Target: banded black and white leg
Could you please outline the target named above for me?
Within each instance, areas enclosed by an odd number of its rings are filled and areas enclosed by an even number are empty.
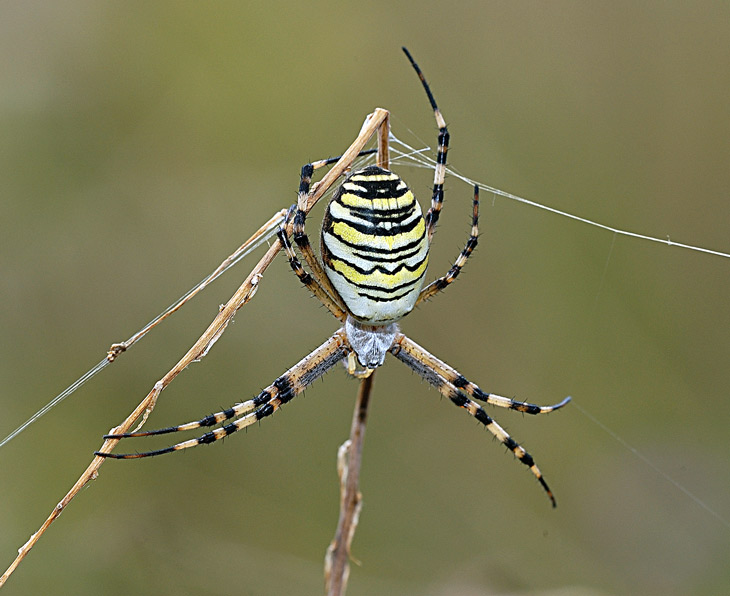
[[[297,256],[286,231],[286,223],[278,230],[278,237],[286,252],[290,266],[299,279],[320,302],[340,321],[344,322],[347,316],[343,306],[337,298],[337,294],[331,295],[320,281],[320,277],[312,270],[312,274],[305,271]],[[325,274],[324,278],[328,280]]]
[[[307,215],[305,209],[312,190],[312,178],[315,170],[336,163],[342,157],[335,157],[312,162],[304,165],[301,170],[299,187],[297,197],[297,203],[291,207],[279,235],[289,258],[290,265],[299,278],[326,307],[339,319],[344,321],[344,306],[341,302],[337,293],[315,254],[305,230],[306,219]],[[312,274],[308,277],[291,246],[286,231],[286,225],[291,222],[293,239],[309,268]],[[359,152],[358,157],[369,155],[378,152],[378,149],[369,149]]]
[[[511,451],[520,462],[527,466],[540,483],[555,507],[556,501],[542,474],[531,455],[504,430],[481,406],[471,399],[466,394],[496,406],[507,408],[530,414],[548,413],[564,406],[570,401],[569,397],[558,404],[547,406],[538,406],[483,392],[480,388],[466,379],[455,370],[438,359],[423,348],[402,334],[397,334],[390,352],[433,386],[444,396],[448,398],[456,405],[464,409],[485,426],[488,431]]]
[[[305,230],[306,216],[305,206],[310,195],[312,176],[315,169],[335,162],[338,158],[307,164],[302,167],[296,208],[293,216],[292,227],[292,234],[296,244],[318,283],[335,302],[339,303],[338,295],[316,256]]]
[[[433,371],[440,377],[466,393],[471,397],[494,406],[515,410],[524,413],[533,415],[550,413],[563,407],[570,402],[571,398],[567,397],[557,404],[542,406],[505,397],[484,391],[474,383],[467,379],[455,369],[436,357],[421,346],[403,334],[398,334],[394,341],[401,356],[419,361],[423,366]]]
[[[450,137],[446,124],[428,84],[420,68],[406,48],[402,48],[419,78],[431,104],[439,131],[438,136],[438,145],[431,205],[425,217],[428,241],[431,243],[444,201],[444,186],[446,170],[446,163]],[[479,190],[476,185],[474,190],[472,228],[470,236],[465,247],[450,270],[446,275],[435,280],[422,290],[418,299],[417,304],[429,299],[453,282],[458,275],[476,246],[478,241],[478,222]]]
[[[114,453],[94,452],[97,456],[119,459],[133,459],[160,455],[218,441],[276,412],[281,406],[290,401],[347,356],[351,350],[343,329],[340,329],[324,343],[278,378],[255,398],[210,415],[200,420],[166,428],[115,435],[105,435],[104,439],[123,439],[152,436],[191,430],[199,428],[216,426],[228,420],[233,421],[200,436],[165,448],[146,452],[118,454]]]
[[[447,126],[423,73],[407,49],[403,46],[403,50],[419,78],[431,104],[439,131],[438,136],[438,146],[431,205],[425,217],[428,241],[430,245],[438,221],[444,198],[444,186],[446,170],[446,161],[450,138]]]
[[[424,301],[429,299],[444,289],[454,281],[461,271],[470,255],[472,254],[478,243],[479,193],[479,188],[475,184],[474,191],[472,217],[472,225],[469,237],[464,248],[459,255],[447,274],[433,281],[421,290],[416,305]]]

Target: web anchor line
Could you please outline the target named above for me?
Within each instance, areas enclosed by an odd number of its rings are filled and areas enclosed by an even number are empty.
[[[492,194],[534,207],[595,227],[620,235],[657,243],[665,245],[726,258],[730,258],[730,253],[720,251],[699,246],[673,241],[668,235],[664,239],[621,229],[551,207],[488,185],[463,175],[451,167],[447,167],[447,172],[452,176]],[[426,153],[427,149],[417,150],[399,139],[391,133],[391,142],[402,146],[408,152],[400,152],[391,145],[391,150],[406,162],[414,162],[419,166],[431,169],[435,167],[436,161]]]

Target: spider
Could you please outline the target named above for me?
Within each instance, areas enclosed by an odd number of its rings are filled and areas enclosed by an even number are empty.
[[[278,243],[273,254],[284,248],[290,265],[302,284],[343,324],[331,337],[269,385],[254,398],[192,422],[161,429],[104,435],[108,441],[194,430],[205,427],[217,427],[199,436],[158,450],[136,453],[95,452],[97,456],[125,459],[155,456],[215,442],[271,415],[341,361],[350,375],[362,378],[370,375],[384,363],[387,352],[404,363],[451,401],[474,417],[533,473],[555,507],[555,498],[530,454],[493,419],[477,401],[534,415],[552,412],[569,403],[569,397],[554,405],[540,406],[486,392],[402,333],[397,323],[417,306],[447,288],[457,277],[478,243],[479,187],[474,186],[471,233],[463,249],[447,273],[423,287],[430,247],[443,204],[449,131],[423,73],[407,49],[402,48],[428,96],[438,128],[438,147],[431,203],[425,217],[411,190],[399,176],[388,169],[389,113],[378,108],[367,119],[356,141],[342,157],[309,163],[301,171],[297,203],[290,207],[277,233]],[[352,166],[356,157],[376,150],[363,151],[363,146],[378,133],[377,164],[348,173],[327,204],[321,231],[321,263],[317,258],[305,230],[307,214],[317,200]],[[204,355],[240,306],[254,294],[261,273],[252,274],[248,294],[235,303],[221,324],[195,344],[203,346],[197,356]],[[336,164],[319,183],[311,183],[315,169]],[[163,387],[160,381],[153,390],[155,400]],[[305,270],[294,247],[295,244],[309,270]]]

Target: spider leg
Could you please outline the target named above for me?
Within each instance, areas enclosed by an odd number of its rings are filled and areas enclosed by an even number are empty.
[[[342,306],[339,295],[328,278],[315,254],[305,229],[308,201],[311,195],[312,177],[315,170],[338,162],[343,156],[321,160],[305,164],[301,170],[297,204],[290,209],[290,214],[294,213],[292,224],[292,236],[311,271],[311,277],[329,296],[329,303],[337,304],[341,312]],[[320,293],[315,292],[311,284],[304,281],[292,261],[293,250],[291,252],[284,243],[294,271],[303,282],[328,308],[338,318],[345,320],[332,310]],[[379,149],[370,149],[359,152],[356,157],[377,153]]]
[[[307,164],[302,167],[298,195],[297,205],[292,224],[292,235],[316,282],[331,296],[333,301],[341,305],[339,296],[318,260],[315,254],[305,230],[306,214],[305,207],[309,196],[312,177],[315,167],[320,163],[326,166],[327,159],[320,162]]]
[[[444,377],[431,366],[434,357],[411,341],[402,334],[398,334],[391,349],[391,353],[432,385],[444,396],[448,398],[456,405],[466,410],[475,418],[484,425],[487,430],[513,453],[521,463],[527,466],[546,492],[554,508],[556,504],[554,496],[532,456],[518,443],[478,404],[469,398],[455,385]]]
[[[407,49],[403,46],[403,50],[419,78],[431,104],[439,131],[438,138],[438,146],[431,206],[426,215],[426,222],[428,239],[430,244],[438,221],[444,198],[444,185],[446,169],[446,160],[449,144],[449,135],[446,124],[423,73]]]
[[[335,317],[344,322],[346,318],[346,314],[342,307],[332,297],[319,281],[314,273],[310,274],[304,270],[292,246],[287,233],[285,225],[283,225],[278,232],[278,236],[287,254],[291,268],[300,280],[312,293]],[[318,261],[315,258],[315,262],[319,265]],[[301,210],[297,213],[303,213]]]
[[[270,390],[266,387],[257,397],[242,403],[238,403],[230,408],[209,415],[199,420],[175,426],[152,430],[142,431],[137,431],[120,434],[108,434],[103,436],[104,439],[119,439],[143,437],[167,434],[175,432],[186,431],[204,427],[216,426],[222,422],[239,417],[257,408],[270,402],[274,396]],[[278,384],[280,380],[278,379],[271,385],[278,389]]]
[[[315,169],[337,163],[343,156],[321,160],[304,165],[301,170],[297,204],[291,207],[286,219],[288,223],[293,212],[292,229],[292,235],[305,261],[310,268],[311,274],[307,274],[302,267],[286,235],[285,226],[282,226],[279,236],[289,258],[290,265],[299,278],[310,290],[330,311],[336,318],[345,321],[345,314],[342,302],[340,297],[316,256],[305,230],[305,224],[307,215],[306,208],[311,195],[312,177]],[[387,133],[385,147],[360,151],[356,157],[372,154],[377,152],[381,161],[380,153],[387,150]],[[387,118],[379,129],[387,128]]]
[[[424,301],[429,299],[444,289],[454,281],[461,271],[467,260],[478,244],[478,226],[479,204],[479,188],[475,184],[474,191],[472,221],[472,226],[469,238],[465,246],[450,269],[445,276],[438,278],[422,289],[417,300],[416,305]]]
[[[557,404],[544,406],[518,401],[491,393],[484,392],[481,388],[464,377],[455,369],[436,357],[404,335],[400,334],[394,341],[401,352],[406,352],[411,358],[416,360],[429,369],[436,372],[440,378],[447,381],[473,398],[496,406],[506,408],[533,415],[548,413],[563,407],[572,400],[569,396]]]
[[[312,165],[314,170],[318,168],[334,164],[342,158],[342,156],[338,156],[319,160],[306,165]],[[361,151],[357,155],[357,157],[360,157],[377,153],[378,149],[370,149]],[[307,193],[310,191],[307,189]]]
[[[98,452],[94,455],[119,459],[132,459],[160,455],[218,441],[274,413],[284,404],[290,401],[344,358],[351,350],[344,331],[340,329],[324,343],[278,378],[255,398],[199,420],[181,425],[157,430],[115,435],[106,435],[104,439],[118,439],[157,435],[212,426],[229,419],[236,418],[232,422],[195,438],[161,449],[147,452],[119,454]]]

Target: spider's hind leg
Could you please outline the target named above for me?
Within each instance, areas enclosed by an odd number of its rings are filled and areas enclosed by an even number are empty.
[[[427,286],[421,290],[416,305],[429,299],[453,283],[465,265],[467,260],[471,255],[478,243],[479,195],[479,187],[475,184],[474,191],[472,213],[472,225],[469,237],[465,246],[446,275],[436,279]]]
[[[446,169],[446,159],[449,146],[449,134],[446,123],[438,107],[432,92],[423,73],[407,49],[403,47],[404,52],[419,78],[431,104],[439,131],[438,138],[438,146],[431,205],[426,215],[427,234],[429,243],[432,239],[444,200],[444,185]]]
[[[278,236],[287,254],[291,268],[300,280],[325,307],[338,319],[344,322],[346,317],[346,313],[342,307],[320,282],[325,279],[329,286],[329,280],[326,276],[322,277],[318,276],[313,267],[311,274],[305,271],[292,246],[286,231],[286,226],[283,224],[278,233]],[[321,270],[319,263],[315,258],[313,262]],[[307,258],[306,254],[303,250],[302,254]]]
[[[342,156],[320,160],[306,164],[301,169],[297,203],[291,207],[282,228],[284,237],[287,235],[285,226],[291,222],[292,236],[311,272],[308,278],[297,258],[287,238],[283,238],[281,231],[279,236],[286,251],[292,268],[300,279],[325,306],[339,319],[344,321],[343,308],[339,296],[325,272],[315,254],[305,229],[307,214],[307,203],[313,191],[312,184],[312,177],[316,169],[337,163]],[[368,155],[376,153],[379,149],[370,149],[358,152],[357,157]]]

